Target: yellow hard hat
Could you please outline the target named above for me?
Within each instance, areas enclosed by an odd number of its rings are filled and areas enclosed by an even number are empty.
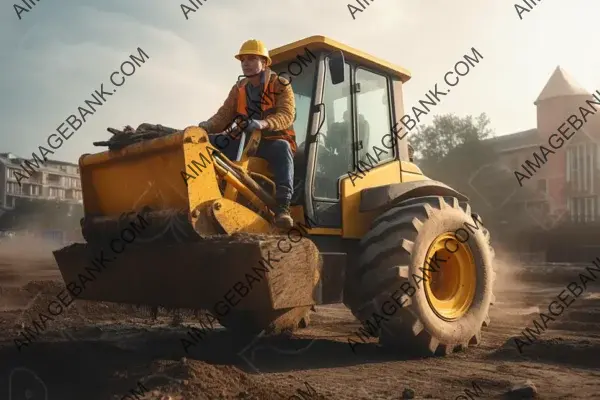
[[[265,57],[267,60],[267,66],[271,65],[271,60],[269,56],[268,51],[266,47],[262,41],[254,39],[252,39],[243,43],[238,54],[234,57],[241,61],[241,55],[255,55]]]

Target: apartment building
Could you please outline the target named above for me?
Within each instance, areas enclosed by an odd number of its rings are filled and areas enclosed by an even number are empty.
[[[15,177],[15,172],[19,171],[23,174],[21,164],[26,160],[11,153],[0,153],[0,209],[8,210],[13,209],[20,201],[29,200],[53,200],[66,203],[77,204],[82,204],[82,192],[78,164],[49,160],[29,178],[21,180],[21,186]]]

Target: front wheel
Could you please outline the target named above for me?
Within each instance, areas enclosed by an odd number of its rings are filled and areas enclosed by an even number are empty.
[[[419,355],[447,354],[480,342],[482,325],[489,324],[488,310],[494,300],[492,290],[495,273],[492,266],[493,253],[489,244],[489,234],[467,204],[455,198],[432,196],[408,200],[387,211],[375,220],[371,229],[361,240],[359,261],[349,272],[351,290],[346,303],[365,326],[370,328],[384,346]]]

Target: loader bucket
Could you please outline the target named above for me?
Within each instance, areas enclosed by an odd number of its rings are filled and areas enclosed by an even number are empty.
[[[101,249],[91,244],[76,243],[54,252],[55,259],[69,291],[77,299],[166,307],[210,310],[216,317],[226,313],[228,309],[245,310],[279,309],[316,304],[319,299],[320,256],[315,244],[306,237],[294,244],[287,236],[234,235],[230,236],[218,236],[187,243],[137,243],[114,245]]]

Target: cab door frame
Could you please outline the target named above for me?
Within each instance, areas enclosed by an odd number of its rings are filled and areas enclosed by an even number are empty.
[[[326,117],[332,115],[330,109],[328,115],[325,109],[324,98],[325,83],[329,73],[327,67],[328,53],[320,52],[316,75],[314,97],[309,118],[309,125],[310,129],[307,135],[307,165],[304,193],[305,214],[315,222],[318,227],[325,228],[342,229],[341,188],[340,183],[344,176],[340,176],[337,181],[338,199],[323,198],[315,197],[314,192],[318,144],[318,140],[322,126],[326,123]],[[352,62],[346,61],[349,73],[344,82],[349,82],[350,93],[351,135],[351,144],[353,149],[357,146],[356,120],[354,88],[354,71],[356,67]],[[352,165],[356,165],[356,156],[353,150],[352,155]]]

